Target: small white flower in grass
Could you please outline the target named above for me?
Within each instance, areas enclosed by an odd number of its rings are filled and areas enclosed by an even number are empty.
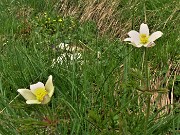
[[[70,48],[69,44],[61,43],[56,47],[63,50],[69,50]]]
[[[62,65],[64,61],[65,62],[68,62],[69,61],[71,65],[74,60],[80,62],[82,62],[82,59],[81,61],[82,57],[81,53],[72,53],[74,54],[70,53],[64,53],[62,54],[61,55],[56,58],[58,59],[53,59],[51,67],[52,66],[53,67],[57,64],[58,64]]]
[[[50,100],[54,92],[54,87],[52,81],[52,76],[51,74],[48,78],[48,79],[45,85],[41,82],[35,83],[37,84],[30,85],[30,90],[28,89],[18,89],[17,91],[27,100],[26,103],[29,104],[47,104]]]
[[[67,44],[63,43],[61,43],[55,48],[59,49],[72,52],[77,51],[79,51],[83,49],[81,48],[80,47]]]
[[[163,33],[161,31],[157,31],[153,33],[150,36],[149,33],[149,29],[147,25],[147,24],[142,23],[140,26],[140,31],[138,32],[134,30],[131,30],[128,34],[130,38],[127,38],[123,41],[130,41],[132,45],[134,45],[136,47],[143,47],[141,46],[147,47],[151,47],[155,45],[154,41],[162,36]]]

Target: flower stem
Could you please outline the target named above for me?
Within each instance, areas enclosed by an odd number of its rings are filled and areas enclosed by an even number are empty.
[[[147,59],[148,55],[147,52],[148,54],[147,48],[144,48],[145,58],[145,70],[146,84],[146,91],[149,92],[150,91],[149,86],[149,80],[148,65],[148,57]],[[147,103],[147,108],[145,120],[144,134],[147,135],[147,128],[150,112],[150,98],[151,98],[149,94],[147,96],[147,101],[146,105]]]

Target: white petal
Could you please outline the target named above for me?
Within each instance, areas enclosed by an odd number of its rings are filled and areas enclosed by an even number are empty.
[[[72,62],[74,59],[74,55],[72,54],[68,54],[68,56]]]
[[[140,47],[142,47],[142,44],[139,43],[139,41],[133,42],[135,41],[131,39],[133,38],[127,38],[123,41],[130,41],[132,45],[139,48]]]
[[[131,38],[127,38],[125,39],[124,40],[124,41],[128,41],[132,42],[132,39]]]
[[[30,89],[32,92],[33,94],[37,88],[44,88],[45,90],[44,84],[42,82],[38,82],[38,83],[31,85],[30,84]]]
[[[51,97],[52,96],[54,92],[54,88],[52,80],[52,76],[51,74],[48,78],[48,79],[45,85],[45,89],[48,93],[49,97]]]
[[[139,33],[137,31],[133,30],[132,30],[127,34],[132,38],[139,38]]]
[[[139,48],[143,46],[142,44],[135,44],[134,46]]]
[[[27,100],[35,100],[36,98],[34,94],[28,89],[18,89],[17,91]]]
[[[49,102],[51,98],[50,99],[49,95],[46,95],[41,103],[42,104],[47,104]]]
[[[145,35],[149,36],[149,29],[147,25],[147,24],[142,23],[140,26],[140,34],[147,34]]]
[[[140,39],[139,34],[137,31],[133,30],[128,33],[128,34],[131,38],[131,42],[137,45],[140,43]]]
[[[149,38],[149,41],[153,42],[154,41],[162,36],[164,34],[160,31],[158,31],[153,33],[152,33]]]
[[[66,49],[66,51],[69,47],[69,44],[61,43],[58,45],[58,49],[59,48],[63,50]]]
[[[61,64],[62,66],[64,58],[62,56],[58,56],[58,57],[56,61],[56,62]]]
[[[78,47],[74,46],[72,48],[71,46],[71,51],[74,51],[78,49],[76,48]]]
[[[40,104],[42,103],[37,100],[27,100],[26,103],[29,104]]]
[[[59,47],[60,49],[69,51],[70,49],[70,48],[69,44],[61,43],[58,45],[58,49]]]
[[[75,53],[76,59],[80,59],[81,57],[81,53]]]
[[[146,47],[151,47],[155,46],[155,43],[154,42],[150,42],[145,45],[143,46]]]

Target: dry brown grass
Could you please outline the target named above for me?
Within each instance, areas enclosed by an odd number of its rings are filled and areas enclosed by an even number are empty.
[[[80,22],[84,22],[88,20],[91,20],[95,22],[99,31],[100,35],[105,34],[110,32],[110,34],[111,36],[121,38],[125,36],[127,32],[128,31],[126,30],[131,28],[131,20],[127,20],[126,22],[121,22],[122,18],[121,18],[123,13],[118,11],[117,9],[119,4],[119,1],[117,0],[99,0],[97,3],[97,0],[88,0],[81,2],[80,2],[76,5],[70,4],[69,0],[65,0],[57,5],[56,4],[56,8],[58,8],[59,13],[63,14],[65,16],[71,16],[78,17],[80,21]]]
[[[172,110],[173,110],[174,99],[173,95],[174,91],[174,84],[176,80],[177,75],[180,75],[180,65],[176,63],[169,62],[169,67],[165,75],[166,76],[159,76],[159,73],[156,74],[156,71],[154,71],[153,80],[151,80],[151,87],[152,91],[155,90],[159,90],[164,84],[165,89],[160,92],[156,92],[152,95],[151,99],[151,103],[156,106],[156,107],[158,110],[164,107],[164,111],[163,109],[162,113],[168,113]],[[170,83],[171,83],[172,83],[171,89],[170,87],[169,89]],[[169,82],[171,81],[169,80],[173,80],[173,82]],[[179,102],[178,100],[177,102]]]

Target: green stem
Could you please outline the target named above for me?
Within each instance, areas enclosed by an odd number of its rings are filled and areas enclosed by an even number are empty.
[[[128,58],[127,56],[124,60],[124,71],[123,80],[125,84],[125,87],[126,85],[127,86],[128,81]],[[122,100],[123,98],[122,102],[123,100],[123,104],[127,102],[126,101],[127,97],[126,98],[127,94],[126,95],[127,91],[127,87],[126,87],[124,89],[124,91],[125,95],[124,93]],[[125,50],[125,55],[129,54],[128,53],[128,49],[126,46],[125,48],[124,52]]]
[[[147,59],[148,55],[147,52],[148,54],[147,48],[144,48],[145,57],[144,55],[145,59],[145,70],[146,84],[146,88],[147,92],[151,91],[150,90],[149,85],[149,80],[148,65],[148,57]],[[144,130],[145,134],[146,135],[147,135],[147,128],[150,112],[150,98],[151,98],[149,94],[148,94],[147,99],[147,109],[145,121],[145,130],[144,128],[145,132]]]

